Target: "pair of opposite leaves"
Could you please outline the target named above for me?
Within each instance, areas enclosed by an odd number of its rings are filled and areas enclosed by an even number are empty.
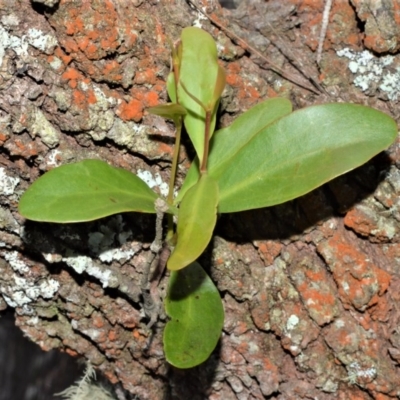
[[[178,270],[187,266],[199,257],[210,241],[216,221],[217,211],[221,213],[234,212],[279,204],[305,194],[324,183],[362,164],[390,145],[396,137],[397,129],[395,122],[386,114],[365,106],[341,103],[314,106],[293,112],[291,104],[287,99],[274,98],[260,103],[237,118],[229,127],[220,130],[211,137],[206,174],[199,172],[205,149],[204,136],[206,111],[211,111],[210,138],[214,130],[216,109],[225,81],[225,75],[218,63],[216,46],[211,36],[203,30],[191,27],[183,29],[180,46],[172,53],[179,70],[179,81],[177,86],[172,72],[168,80],[168,89],[171,100],[180,102],[154,112],[175,119],[182,117],[187,131],[198,156],[192,165],[175,202],[179,207],[176,246],[167,264],[169,269]],[[122,212],[155,212],[154,205],[157,195],[135,175],[97,160],[87,160],[77,163],[58,167],[39,178],[20,199],[19,212],[28,219],[61,223],[87,221]],[[176,212],[172,206],[170,212]]]

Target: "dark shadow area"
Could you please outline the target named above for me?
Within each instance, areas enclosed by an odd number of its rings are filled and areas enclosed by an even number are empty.
[[[59,1],[54,1],[54,5],[51,5],[51,2],[48,2],[49,5],[43,4],[46,2],[40,2],[32,0],[31,1],[32,9],[37,12],[37,13],[42,15],[49,14],[54,14],[59,8]]]
[[[83,370],[78,364],[77,360],[64,353],[54,350],[47,352],[41,350],[39,346],[33,343],[28,339],[24,337],[22,332],[15,326],[13,312],[9,311],[1,314],[0,323],[0,340],[2,344],[0,348],[0,400],[50,400],[61,399],[53,395],[60,392],[71,385],[78,379]]]
[[[219,0],[220,5],[224,8],[229,9],[235,9],[237,7],[235,3],[238,0]]]
[[[174,392],[169,394],[169,398],[179,399],[202,400],[208,399],[209,395],[212,390],[210,387],[214,380],[218,365],[220,361],[221,342],[219,342],[212,355],[202,364],[196,367],[188,369],[179,369],[169,365],[168,383],[169,381],[168,387],[173,387]]]
[[[155,230],[155,218],[154,214],[139,213],[124,213],[114,215],[89,222],[69,223],[56,223],[36,222],[27,220],[25,223],[24,240],[26,246],[25,250],[37,257],[39,253],[53,253],[58,252],[63,255],[66,248],[80,254],[94,257],[98,257],[99,253],[116,248],[120,247],[124,242],[135,241],[146,243],[150,243],[154,240]],[[90,238],[93,233],[101,233],[101,238],[98,243]],[[43,263],[43,257],[39,255],[39,260]]]

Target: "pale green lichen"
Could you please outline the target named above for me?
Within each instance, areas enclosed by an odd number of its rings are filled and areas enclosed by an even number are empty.
[[[60,137],[59,133],[47,119],[46,117],[40,109],[35,107],[31,110],[30,115],[28,121],[28,128],[30,132],[33,137],[39,136],[44,144],[51,148],[56,147],[59,143]]]

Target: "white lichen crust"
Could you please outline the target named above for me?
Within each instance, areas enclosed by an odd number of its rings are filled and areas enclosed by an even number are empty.
[[[336,52],[339,57],[346,57],[349,61],[348,67],[354,75],[353,83],[363,91],[369,93],[377,87],[390,100],[395,101],[400,97],[400,68],[398,59],[391,55],[381,57],[377,57],[367,50],[360,52],[354,51],[348,48],[345,48]]]
[[[59,282],[52,278],[46,277],[37,282],[34,280],[30,279],[30,269],[26,262],[22,259],[20,257],[16,251],[2,251],[0,254],[11,268],[11,271],[7,271],[4,275],[8,279],[0,282],[0,291],[4,299],[9,306],[13,308],[22,307],[21,314],[29,314],[34,313],[29,306],[31,303],[36,301],[40,298],[47,299],[51,299],[57,292],[60,286]]]

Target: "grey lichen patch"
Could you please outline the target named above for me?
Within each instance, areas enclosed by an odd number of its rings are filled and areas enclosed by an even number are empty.
[[[91,83],[79,82],[78,87],[75,91],[75,96],[70,89],[61,88],[57,85],[53,86],[49,94],[54,100],[57,105],[58,110],[62,111],[64,114],[58,114],[58,124],[61,130],[72,132],[83,132],[95,141],[99,141],[104,139],[114,123],[114,113],[113,108],[117,103],[115,98],[106,95],[99,85]],[[76,93],[79,93],[79,101],[77,100]]]
[[[0,282],[0,291],[4,299],[9,306],[14,308],[21,307],[20,314],[24,314],[31,315],[33,312],[29,304],[36,301],[40,298],[49,299],[53,297],[58,290],[60,286],[59,282],[51,278],[45,278],[39,282],[29,279],[29,266],[21,259],[16,251],[3,251],[0,254],[12,269],[10,270],[4,270],[4,275]]]
[[[116,105],[116,100],[112,97],[107,96],[101,89],[97,84],[92,87],[96,100],[97,101],[89,106],[89,118],[92,122],[92,129],[87,133],[96,141],[102,140],[106,137],[107,133],[112,127],[114,123],[114,112],[111,108]]]
[[[28,123],[28,129],[30,133],[33,137],[39,136],[44,144],[45,144],[50,148],[54,148],[59,144],[60,136],[59,132],[55,128],[47,119],[46,117],[40,109],[34,106],[29,114]]]
[[[346,48],[341,50],[337,51],[337,55],[341,57],[345,57],[350,60],[348,66],[354,77],[354,85],[358,87],[364,92],[371,94],[378,88],[390,100],[394,101],[398,99],[400,94],[400,68],[398,60],[393,56],[389,55],[378,58],[368,51],[356,52],[350,49]]]
[[[377,373],[377,369],[373,365],[369,367],[361,367],[359,363],[356,361],[354,361],[347,365],[348,378],[349,382],[353,384],[357,384],[359,379],[371,381],[376,377]]]
[[[98,115],[97,120],[97,130],[94,130],[88,133],[92,136],[94,140],[103,140],[106,136],[106,131],[108,131],[113,126],[114,120],[114,115],[113,111],[109,110],[106,111]]]
[[[370,237],[372,241],[386,242],[390,241],[399,236],[400,227],[397,221],[390,216],[394,215],[398,215],[400,212],[399,210],[400,204],[396,201],[390,209],[385,208],[374,198],[368,198],[361,203],[355,206],[349,217],[345,219],[345,224],[359,234]],[[382,197],[382,193],[378,191],[376,195]],[[351,218],[353,214],[356,218]],[[382,188],[383,185],[379,186]]]
[[[14,194],[15,189],[18,184],[20,180],[18,177],[12,177],[7,175],[6,172],[5,168],[1,167],[0,168],[0,195],[9,196],[13,194]]]
[[[59,110],[64,112],[68,110],[71,105],[72,100],[72,96],[71,92],[63,89],[57,86],[53,86],[53,87],[49,93],[49,96],[53,98],[56,103]]]
[[[141,134],[143,128],[141,125],[131,122],[124,123],[121,119],[117,118],[114,123],[112,129],[108,132],[107,137],[109,138],[119,145],[130,148],[134,146],[134,138],[137,134]]]
[[[27,32],[26,36],[23,37],[30,45],[38,49],[47,54],[52,54],[54,50],[58,43],[56,37],[51,34],[46,34],[39,30],[34,28],[30,28]]]
[[[28,51],[29,45],[47,54],[52,54],[57,44],[57,40],[55,36],[50,33],[45,33],[38,29],[34,28],[29,28],[26,33],[21,38],[11,34],[2,26],[0,26],[0,65],[2,64],[4,55],[6,50],[9,49],[13,50],[22,59],[26,59],[28,55]],[[17,17],[13,19],[5,19],[9,26],[18,23]],[[4,17],[2,21],[4,24]]]
[[[79,274],[81,274],[85,272],[89,275],[94,277],[99,280],[102,284],[103,288],[110,287],[119,287],[119,280],[117,276],[111,270],[99,265],[96,265],[90,257],[78,255],[71,255],[63,258],[62,259],[66,264],[72,268]]]
[[[20,233],[20,227],[10,211],[0,206],[0,229],[2,229],[15,233]]]
[[[159,147],[157,141],[151,139],[149,135],[152,133],[151,128],[129,121],[130,122],[125,122],[116,117],[113,126],[107,134],[107,137],[119,145],[137,153],[141,154],[150,160],[163,158],[163,154],[160,154]]]
[[[150,188],[156,188],[159,190],[160,194],[166,197],[168,195],[169,187],[167,182],[163,181],[161,176],[159,173],[155,173],[154,176],[151,172],[147,170],[143,170],[139,169],[137,172],[137,176],[143,180]]]
[[[7,15],[7,14],[1,17],[1,22],[5,27],[10,28],[17,26],[20,22],[20,21],[17,15],[13,13],[11,13]]]
[[[18,37],[10,34],[4,27],[0,26],[0,65],[2,65],[4,56],[7,49],[12,49],[16,54],[22,58],[25,58],[27,55],[28,47],[28,43],[23,41]]]

